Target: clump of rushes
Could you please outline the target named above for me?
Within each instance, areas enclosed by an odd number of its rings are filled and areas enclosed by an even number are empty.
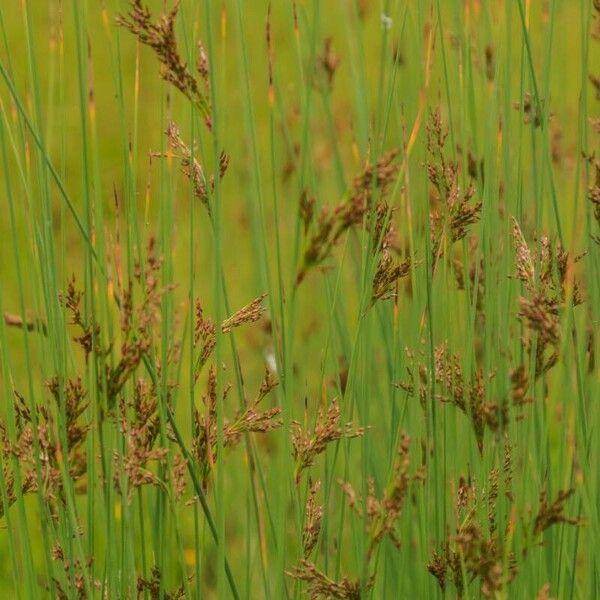
[[[174,289],[173,285],[159,286],[162,259],[156,255],[155,241],[152,236],[148,241],[146,261],[143,266],[139,260],[135,262],[134,278],[121,288],[118,300],[121,338],[120,358],[112,359],[112,343],[107,349],[102,346],[99,324],[84,321],[81,310],[82,291],[77,290],[75,278],[69,281],[67,292],[61,295],[62,304],[71,316],[71,321],[79,330],[80,334],[72,338],[83,348],[87,362],[92,351],[98,363],[99,389],[106,387],[106,394],[109,408],[113,408],[125,384],[135,372],[144,358],[149,355],[154,339],[153,326],[160,321],[162,296]],[[136,303],[133,292],[138,292],[140,299]]]
[[[190,181],[193,187],[194,195],[207,209],[210,215],[209,194],[209,190],[214,189],[214,176],[206,177],[202,166],[197,158],[197,154],[191,150],[181,137],[179,129],[173,121],[169,121],[166,131],[170,147],[172,152],[177,153],[181,166],[181,171]],[[219,177],[223,178],[227,170],[229,162],[229,157],[223,151],[220,156],[219,167]]]
[[[134,489],[146,485],[158,486],[162,483],[150,467],[152,463],[164,463],[169,449],[156,446],[160,428],[158,412],[158,400],[155,389],[141,379],[136,382],[133,403],[129,408],[122,400],[120,409],[121,417],[120,427],[126,443],[126,450],[123,456],[115,456],[115,463],[123,462],[123,470],[127,477],[130,488],[126,490],[121,489],[120,480],[120,469],[115,469],[115,486],[130,500]],[[131,411],[131,418],[127,417],[128,407]]]
[[[489,473],[486,489],[479,491],[470,478],[460,477],[455,501],[456,533],[447,537],[439,549],[433,552],[427,569],[437,580],[444,592],[450,583],[455,589],[458,599],[466,594],[466,587],[472,580],[478,580],[481,595],[485,598],[493,598],[506,593],[506,588],[514,579],[517,574],[517,555],[526,556],[530,549],[540,545],[539,538],[543,531],[555,524],[579,525],[580,520],[564,515],[565,503],[574,490],[560,491],[555,501],[549,504],[544,489],[540,495],[540,506],[533,520],[529,511],[519,510],[511,491],[512,473],[512,448],[507,441],[502,469],[505,509],[505,514],[511,515],[504,530],[500,531],[497,524],[498,505],[501,500],[500,491],[500,469],[494,467]],[[526,531],[520,546],[511,551],[514,538],[519,539],[513,532],[518,523],[522,523]],[[481,523],[478,518],[485,508],[487,524]]]
[[[448,354],[446,344],[439,344],[435,350],[435,381],[442,386],[445,392],[438,397],[443,402],[451,403],[470,418],[480,454],[482,453],[485,430],[487,428],[494,432],[498,432],[507,420],[506,405],[485,398],[485,380],[494,378],[494,373],[489,373],[486,377],[479,368],[475,370],[471,377],[465,377],[461,366],[459,354]]]
[[[163,79],[173,85],[201,110],[207,127],[211,129],[211,111],[207,93],[208,83],[208,65],[205,51],[201,44],[198,50],[198,62],[197,69],[203,83],[204,90],[197,79],[190,71],[187,64],[181,57],[176,40],[175,29],[175,21],[181,1],[176,0],[171,10],[161,15],[157,21],[153,23],[151,11],[141,0],[131,0],[129,13],[117,17],[117,24],[124,27],[137,37],[141,43],[148,46],[153,50],[161,64],[161,75]]]
[[[383,206],[399,173],[400,166],[397,160],[399,153],[397,149],[384,154],[375,165],[367,164],[362,173],[355,178],[346,199],[330,209],[324,206],[315,224],[313,220],[313,208],[309,203],[310,197],[303,195],[300,210],[303,217],[305,229],[309,234],[301,265],[298,271],[296,280],[299,285],[310,270],[319,266],[331,257],[333,250],[344,234],[352,228],[365,225],[373,233],[376,229],[377,217],[372,224],[370,218],[372,209],[377,214],[377,205]]]
[[[51,396],[45,398],[36,408],[36,419],[21,394],[15,392],[13,401],[16,420],[16,438],[10,441],[6,425],[0,421],[0,436],[3,454],[6,459],[12,455],[18,460],[21,485],[20,494],[25,495],[29,493],[41,492],[52,515],[57,515],[58,504],[64,501],[63,479],[61,473],[61,466],[67,461],[68,473],[76,493],[84,493],[88,490],[85,478],[87,471],[86,449],[85,445],[90,425],[82,416],[87,407],[86,396],[81,379],[77,377],[61,382],[57,376],[46,383]],[[9,505],[16,501],[15,474],[5,461],[4,470]],[[63,445],[56,414],[64,401],[66,447]],[[35,464],[39,462],[41,471],[41,480],[45,483],[40,491]],[[34,440],[34,427],[36,427],[40,455],[36,456]],[[6,512],[6,507],[1,506],[2,513]]]
[[[203,396],[204,412],[194,409],[194,436],[192,445],[194,457],[200,467],[203,485],[206,489],[208,485],[208,480],[217,458],[217,400],[216,371],[212,366],[208,374],[206,394]],[[264,378],[256,398],[251,402],[247,403],[245,408],[237,413],[232,420],[226,420],[224,427],[224,447],[233,449],[240,441],[243,434],[250,433],[265,433],[282,426],[282,421],[279,417],[280,407],[273,407],[260,412],[259,407],[264,399],[277,385],[270,371],[266,370]],[[223,401],[225,401],[231,386],[226,386],[223,391]]]
[[[199,349],[198,356],[196,360],[196,377],[198,377],[202,369],[210,357],[216,345],[216,326],[213,320],[204,316],[204,311],[199,299],[196,303],[196,320],[194,336],[194,346]],[[228,318],[223,321],[221,325],[221,331],[225,334],[229,333],[234,329],[246,323],[255,322],[261,319],[265,310],[262,303],[267,294],[262,294],[240,309]]]
[[[303,471],[312,465],[317,456],[324,453],[329,443],[345,438],[354,438],[364,434],[364,428],[356,427],[351,423],[341,426],[340,421],[341,413],[338,402],[334,398],[326,411],[323,406],[319,409],[313,430],[304,429],[298,421],[292,422],[292,433],[293,457],[295,461],[295,480],[298,485]]]
[[[37,481],[34,467],[35,463],[30,463],[33,456],[33,433],[31,429],[31,418],[30,413],[22,397],[15,392],[14,404],[17,421],[16,434],[16,440],[10,440],[5,422],[0,421],[0,441],[2,445],[2,453],[4,461],[3,474],[8,505],[5,505],[4,501],[0,502],[0,516],[4,516],[9,508],[16,502],[18,496],[24,496],[37,490]],[[16,478],[8,460],[13,456],[19,461],[20,489],[16,489]]]
[[[439,550],[434,550],[426,569],[436,578],[442,590],[446,591],[449,583],[453,586],[459,599],[465,595],[465,584],[478,579],[481,596],[491,598],[504,591],[517,574],[515,556],[508,549],[514,524],[512,519],[507,522],[505,531],[498,532],[496,521],[499,486],[499,469],[492,469],[488,478],[488,492],[479,492],[470,478],[460,477],[456,496],[455,507],[457,526],[456,533],[447,537]],[[478,510],[481,503],[487,504],[487,534],[485,525],[478,522]]]
[[[479,451],[483,453],[485,430],[489,430],[498,436],[503,432],[509,416],[507,402],[486,399],[485,383],[495,377],[494,371],[486,374],[479,368],[475,368],[472,374],[465,374],[461,365],[460,355],[448,352],[447,345],[443,343],[436,346],[434,350],[434,382],[441,387],[441,392],[435,395],[435,399],[454,406],[470,419]],[[419,398],[423,407],[426,402],[430,378],[426,365],[419,361],[413,352],[408,352],[409,363],[407,367],[408,380],[396,384],[411,396]]]
[[[473,201],[475,194],[475,188],[472,181],[464,192],[460,187],[458,165],[445,156],[445,147],[448,133],[444,130],[440,112],[436,111],[431,115],[427,130],[428,136],[427,146],[429,155],[427,165],[428,177],[433,189],[431,200],[432,207],[430,212],[431,234],[432,272],[436,269],[438,263],[450,245],[466,237],[468,229],[479,221],[482,206],[481,202]]]
[[[389,537],[398,549],[400,541],[396,532],[396,523],[404,505],[412,479],[422,479],[422,472],[414,476],[409,475],[410,462],[409,451],[410,439],[407,434],[402,433],[392,474],[381,498],[376,495],[374,482],[371,478],[368,483],[368,497],[364,500],[359,497],[349,482],[339,482],[350,506],[363,521],[367,530],[369,543],[367,554],[368,572],[374,571],[375,567],[371,564],[376,550],[385,536]],[[362,582],[345,578],[340,581],[333,581],[308,558],[314,546],[315,532],[317,536],[320,526],[315,524],[315,513],[320,520],[321,510],[315,511],[314,504],[315,485],[310,490],[305,514],[304,543],[304,557],[298,566],[287,572],[289,576],[307,582],[310,597],[315,599],[324,598],[358,599],[372,588],[375,582],[375,572]]]
[[[310,485],[305,510],[303,532],[303,557],[297,566],[286,572],[288,576],[307,583],[309,597],[313,600],[332,598],[347,600],[358,600],[361,596],[361,585],[359,580],[345,577],[338,581],[331,579],[310,560],[310,556],[317,542],[321,528],[321,521],[323,513],[323,507],[317,504],[316,497],[321,485],[320,480]],[[367,591],[373,586],[374,578],[370,578],[366,585],[362,587],[362,591]]]
[[[519,298],[520,309],[519,318],[526,326],[528,334],[523,342],[530,354],[535,350],[535,370],[536,378],[544,374],[555,365],[558,360],[561,343],[560,323],[561,314],[568,300],[575,306],[582,303],[583,299],[579,285],[573,274],[573,264],[582,259],[583,255],[575,256],[572,260],[559,243],[554,248],[547,236],[543,236],[538,245],[538,251],[534,254],[527,243],[517,221],[513,218],[513,226],[512,230],[516,257],[516,278],[523,283],[526,295]]]

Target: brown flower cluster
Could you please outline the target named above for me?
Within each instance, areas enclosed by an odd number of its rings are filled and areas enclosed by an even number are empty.
[[[115,455],[115,485],[122,493],[130,498],[133,489],[146,485],[158,486],[162,483],[150,467],[152,463],[164,463],[168,453],[168,448],[155,446],[160,430],[160,420],[157,412],[158,402],[156,390],[141,379],[136,382],[133,401],[130,407],[121,401],[121,430],[126,442],[126,450],[123,456]],[[122,489],[119,481],[121,471],[118,467],[121,460],[123,461],[123,471],[131,487],[127,490]],[[129,408],[131,415],[127,416]]]
[[[514,579],[517,573],[516,553],[525,557],[531,548],[538,546],[541,533],[552,525],[563,524],[578,525],[581,520],[564,515],[565,504],[574,490],[560,491],[554,502],[549,503],[544,489],[540,494],[540,506],[534,519],[529,515],[519,516],[512,492],[512,450],[507,441],[505,448],[502,483],[500,469],[494,467],[489,474],[486,489],[479,492],[470,479],[460,478],[456,500],[456,533],[447,537],[440,549],[433,552],[427,569],[437,580],[442,590],[446,590],[450,583],[455,589],[458,598],[462,598],[465,593],[465,582],[478,580],[482,598],[493,598],[506,592],[506,588]],[[504,490],[505,513],[510,515],[504,530],[500,531],[497,524],[498,505],[501,500],[500,489]],[[514,535],[514,529],[520,521],[527,531],[520,545],[513,551],[514,540],[519,538]],[[478,522],[478,515],[482,512],[479,506],[484,503],[487,507],[487,525]]]
[[[212,354],[216,344],[216,325],[212,319],[205,317],[202,305],[199,300],[196,303],[196,319],[194,337],[194,344],[200,350],[196,362],[196,378]],[[221,323],[221,330],[223,334],[229,333],[234,329],[246,323],[256,322],[262,318],[265,310],[262,303],[267,294],[262,294],[240,309]]]
[[[197,79],[190,71],[187,64],[182,58],[177,44],[175,32],[175,22],[181,0],[176,0],[171,10],[162,15],[155,23],[149,8],[140,0],[131,0],[129,13],[117,17],[117,24],[124,27],[137,37],[139,41],[153,50],[161,65],[161,75],[164,80],[172,84],[180,91],[194,104],[199,107],[209,128],[211,127],[211,111],[207,93],[208,83],[208,66],[205,52],[201,44],[199,48],[197,69],[203,81],[204,90]]]
[[[192,447],[194,456],[201,470],[203,486],[207,487],[209,477],[216,461],[217,445],[217,398],[216,369],[212,366],[208,373],[207,392],[203,397],[204,413],[196,408],[194,418],[194,435]],[[225,422],[224,427],[224,446],[230,448],[235,446],[240,442],[242,435],[250,433],[266,433],[281,426],[283,421],[279,418],[280,408],[276,406],[262,411],[258,408],[264,399],[277,385],[270,371],[266,370],[264,378],[256,398],[251,402],[232,419]],[[230,387],[229,385],[223,391],[223,403],[226,400]]]
[[[565,506],[568,499],[574,494],[575,490],[573,488],[559,491],[554,501],[548,502],[547,491],[544,489],[540,492],[538,512],[535,518],[533,531],[535,538],[539,536],[547,529],[553,525],[558,524],[580,525],[581,519],[570,517],[564,514]]]
[[[352,228],[365,226],[371,233],[374,249],[379,250],[385,237],[382,233],[382,226],[385,221],[386,231],[389,226],[389,210],[386,200],[399,173],[400,166],[397,160],[399,151],[393,150],[384,154],[375,165],[367,164],[362,173],[355,178],[346,199],[331,209],[323,208],[316,222],[313,224],[314,206],[309,196],[304,194],[300,209],[306,231],[311,232],[297,276],[297,283],[300,284],[310,270],[321,265],[328,259],[344,234]]]
[[[374,583],[372,579],[367,582],[366,586],[361,587],[360,581],[353,579],[343,578],[339,581],[334,580],[329,577],[312,562],[304,558],[298,567],[295,567],[286,573],[290,576],[298,580],[306,582],[308,587],[308,595],[311,600],[338,599],[339,600],[359,600],[362,596],[362,592],[367,592],[372,587]]]
[[[391,212],[385,202],[380,202],[377,208],[377,215],[376,224],[373,234],[373,252],[379,253],[372,286],[371,301],[373,305],[377,301],[397,297],[397,289],[399,280],[409,275],[412,267],[412,261],[410,257],[400,262],[394,259],[393,254],[395,247],[394,239],[396,234],[391,221]]]
[[[361,598],[361,586],[360,581],[344,577],[338,581],[331,579],[310,560],[310,556],[317,542],[321,528],[321,520],[323,512],[323,507],[317,504],[316,496],[320,489],[321,482],[317,481],[309,486],[308,496],[305,509],[303,532],[303,557],[297,566],[286,572],[288,576],[307,583],[309,597],[314,600],[329,598],[333,598],[345,600],[352,600]],[[371,577],[363,587],[362,591],[367,592],[373,585],[375,579]]]
[[[35,408],[35,416],[22,396],[15,391],[13,401],[15,417],[15,439],[11,440],[5,424],[0,422],[0,439],[5,460],[3,471],[9,506],[16,502],[17,494],[24,495],[40,491],[50,508],[51,514],[56,514],[56,503],[64,501],[62,469],[65,463],[75,491],[79,493],[86,493],[85,477],[87,473],[86,451],[85,444],[90,427],[83,415],[87,408],[86,395],[81,379],[77,377],[62,382],[56,377],[47,382],[50,394]],[[56,415],[62,409],[64,416],[64,429],[60,429]],[[18,475],[9,465],[11,456],[18,461]],[[41,467],[41,479],[37,477],[36,464]],[[3,515],[6,508],[3,502],[0,511]],[[19,481],[19,492],[15,487]]]
[[[369,537],[368,560],[372,558],[376,549],[385,536],[389,537],[396,547],[400,549],[400,542],[395,529],[397,520],[404,506],[411,480],[424,478],[421,472],[415,476],[409,475],[410,463],[410,438],[406,433],[402,433],[392,474],[381,498],[377,496],[375,489],[375,482],[371,479],[368,483],[368,496],[366,500],[366,512],[360,507],[364,503],[348,482],[339,482],[345,494],[349,505],[365,522]]]
[[[70,323],[79,329],[80,334],[72,339],[84,350],[86,363],[95,344],[98,350],[100,343],[100,329],[97,324],[89,323],[84,320],[82,313],[81,302],[84,294],[77,288],[74,274],[67,284],[67,291],[59,296],[60,301],[70,316]]]
[[[365,502],[357,495],[349,482],[339,482],[351,508],[363,519],[369,535],[368,559],[370,568],[377,547],[386,535],[399,547],[399,540],[395,531],[395,525],[406,500],[410,482],[415,476],[409,475],[410,460],[409,455],[409,436],[402,434],[392,475],[382,497],[375,495],[375,483],[369,480],[369,494]],[[305,512],[305,522],[303,532],[303,543],[304,557],[298,566],[287,572],[289,576],[308,583],[308,594],[311,599],[334,598],[345,600],[358,600],[374,586],[375,574],[370,575],[365,581],[345,577],[338,581],[331,579],[312,562],[309,558],[318,538],[323,507],[316,505],[315,497],[320,487],[320,481],[310,486]],[[360,507],[366,504],[366,510]]]
[[[448,536],[439,550],[434,551],[427,569],[437,580],[442,590],[446,590],[449,583],[453,585],[458,598],[462,598],[465,592],[465,581],[478,580],[482,598],[492,598],[504,591],[517,574],[517,569],[514,554],[507,551],[507,546],[510,542],[510,531],[514,526],[514,522],[508,521],[505,532],[499,532],[496,523],[497,505],[499,493],[499,469],[492,469],[488,479],[488,491],[479,493],[470,479],[460,478],[456,500],[456,518],[458,523],[455,535]],[[478,505],[482,500],[487,502],[487,528],[477,521]],[[505,473],[504,490],[509,489],[512,473]],[[504,463],[510,469],[510,459]]]
[[[526,125],[531,124],[536,128],[540,127],[542,123],[544,108],[545,103],[543,99],[538,100],[529,93],[525,93],[522,102],[514,102],[513,106],[515,110],[522,112],[523,117],[523,121]]]
[[[179,586],[176,590],[169,592],[165,591],[164,586],[161,586],[162,575],[160,569],[155,565],[151,571],[151,576],[147,578],[140,576],[137,579],[137,595],[138,599],[149,598],[152,600],[183,600],[187,597],[184,585]]]
[[[295,474],[295,480],[298,485],[303,471],[312,465],[317,456],[324,453],[329,443],[345,438],[353,438],[363,435],[364,429],[354,427],[351,422],[341,427],[340,422],[341,412],[338,402],[334,399],[326,410],[322,406],[318,412],[316,421],[313,430],[303,429],[300,423],[296,422],[292,423],[292,434],[293,456],[296,463]]]
[[[516,276],[523,284],[526,295],[519,298],[520,308],[519,317],[526,327],[528,334],[523,342],[530,354],[535,353],[536,378],[542,375],[555,365],[559,357],[561,341],[561,315],[568,301],[576,306],[584,302],[578,282],[573,275],[573,265],[581,259],[584,255],[577,256],[571,259],[567,251],[558,243],[554,247],[545,235],[539,240],[537,252],[532,252],[517,221],[514,218],[512,231],[516,257]]]
[[[75,597],[78,600],[87,600],[89,597],[86,581],[89,578],[88,569],[92,566],[93,558],[88,559],[84,564],[79,560],[72,561],[65,557],[64,551],[60,544],[56,542],[51,550],[51,556],[53,561],[57,561],[61,563],[64,571],[64,577],[52,577],[55,589],[56,596],[61,600],[70,600]],[[93,583],[95,589],[98,591],[102,589],[102,582],[96,579]]]
[[[321,481],[317,481],[310,485],[305,510],[303,533],[303,548],[304,558],[308,559],[318,540],[319,534],[321,530],[321,522],[323,511],[323,506],[317,504],[316,496],[320,489],[321,485]]]
[[[485,376],[480,368],[475,369],[471,376],[466,376],[463,372],[459,355],[448,353],[446,344],[439,344],[435,350],[435,375],[436,383],[442,386],[444,391],[438,398],[443,402],[452,403],[471,420],[479,451],[483,453],[483,444],[485,429],[489,428],[492,432],[498,432],[507,420],[506,405],[486,398],[485,380],[494,377],[493,372]]]
[[[173,289],[173,285],[159,286],[162,259],[157,256],[155,240],[151,237],[148,243],[145,265],[138,260],[134,267],[134,278],[121,289],[117,302],[119,310],[121,343],[120,348],[120,357],[116,358],[112,355],[114,344],[104,347],[101,340],[101,332],[98,324],[89,322],[83,317],[81,305],[83,293],[76,288],[75,277],[68,282],[67,292],[61,295],[61,302],[71,317],[71,323],[79,329],[79,334],[73,338],[84,350],[86,362],[92,352],[98,365],[98,389],[105,390],[109,408],[113,408],[124,386],[134,374],[141,363],[150,353],[155,337],[153,333],[154,326],[160,321],[162,297]]]
[[[440,388],[434,399],[453,405],[470,419],[479,451],[483,453],[483,444],[486,428],[498,435],[503,431],[508,418],[508,405],[500,400],[493,400],[486,397],[486,381],[493,379],[495,373],[484,374],[480,368],[474,368],[471,374],[464,372],[459,354],[449,353],[446,342],[436,346],[434,350],[434,381]],[[407,367],[409,380],[396,384],[411,396],[420,398],[421,406],[425,407],[431,383],[427,366],[423,363],[424,357],[418,359],[414,352],[408,352],[409,365]]]
[[[201,202],[206,208],[210,216],[211,213],[209,199],[209,190],[214,189],[214,175],[207,178],[198,157],[197,148],[191,148],[183,141],[178,127],[173,121],[169,121],[166,132],[171,151],[177,154],[180,161],[181,171],[190,181],[192,185],[195,198]],[[223,152],[220,157],[219,164],[219,178],[223,178],[227,170],[229,163],[229,157]]]
[[[475,188],[472,182],[464,191],[460,188],[458,164],[446,158],[445,147],[448,133],[443,128],[440,111],[432,114],[427,128],[428,138],[427,146],[429,155],[427,166],[428,177],[432,187],[432,208],[430,212],[431,235],[432,268],[434,272],[439,261],[452,244],[466,237],[468,229],[479,221],[482,206],[481,202],[474,202]]]

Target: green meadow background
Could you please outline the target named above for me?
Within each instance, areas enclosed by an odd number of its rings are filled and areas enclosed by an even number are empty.
[[[49,378],[81,376],[88,391],[85,421],[94,424],[86,442],[87,460],[97,466],[84,477],[85,490],[70,489],[56,516],[49,515],[38,493],[19,498],[0,519],[0,596],[7,598],[61,597],[51,578],[61,581],[68,597],[162,598],[183,584],[183,597],[234,597],[224,563],[228,561],[239,598],[309,598],[309,586],[287,575],[302,557],[302,531],[309,481],[322,480],[323,525],[312,561],[333,580],[359,579],[363,598],[457,598],[450,580],[444,593],[426,566],[459,525],[456,501],[460,476],[473,482],[475,493],[485,499],[491,470],[505,467],[507,443],[512,451],[512,501],[501,488],[496,517],[505,538],[503,573],[516,561],[515,578],[487,596],[497,598],[595,598],[600,590],[599,533],[598,340],[600,317],[600,228],[587,192],[596,180],[592,157],[598,146],[600,102],[590,75],[600,75],[600,14],[590,0],[272,0],[182,0],[175,23],[179,50],[193,70],[199,39],[207,47],[214,128],[208,133],[197,108],[163,79],[155,54],[115,21],[130,5],[122,0],[14,0],[0,5],[0,310],[45,322],[48,334],[0,324],[0,416],[10,421],[15,389],[31,407],[47,398]],[[283,426],[219,453],[205,496],[221,543],[216,545],[190,480],[182,500],[172,503],[163,487],[147,485],[124,498],[102,477],[101,462],[124,451],[124,440],[116,423],[99,424],[104,392],[95,388],[93,367],[71,338],[77,334],[59,300],[73,274],[85,295],[85,315],[102,326],[103,344],[119,354],[118,286],[133,275],[136,258],[144,259],[150,235],[162,257],[161,284],[175,286],[162,298],[154,350],[160,359],[158,398],[164,403],[168,389],[183,442],[191,444],[191,409],[202,406],[207,372],[194,384],[191,336],[195,298],[217,323],[264,292],[265,317],[217,338],[218,389],[234,384],[218,412],[225,421],[258,392],[266,366],[280,382],[264,403],[282,408]],[[345,234],[325,262],[295,285],[306,242],[298,209],[303,193],[315,199],[315,213],[344,201],[355,177],[389,149],[398,149],[400,166],[389,198],[400,254],[413,260],[409,275],[399,281],[397,297],[370,304],[372,256],[360,227]],[[574,307],[569,296],[560,317],[560,355],[557,364],[527,387],[532,401],[518,411],[511,406],[513,370],[529,359],[521,341],[525,327],[518,317],[522,283],[516,277],[512,217],[534,249],[542,232],[580,259],[573,267],[586,301]],[[432,270],[429,233],[432,192],[428,177],[427,125],[438,109],[447,135],[445,157],[457,163],[463,188],[475,163],[475,199],[482,203],[481,217]],[[425,364],[431,369],[440,343],[457,356],[467,379],[481,368],[486,399],[509,407],[505,427],[485,433],[481,452],[468,414],[438,397],[443,391],[428,384],[423,402],[401,386]],[[348,481],[365,497],[371,477],[380,496],[391,477],[401,430],[411,437],[411,474],[421,467],[426,478],[413,481],[395,528],[401,547],[384,538],[373,561],[366,559],[369,534],[336,481]],[[343,420],[365,428],[364,436],[332,442],[296,485],[291,436],[293,420],[313,428],[318,409],[338,399]],[[230,158],[229,169],[211,194],[212,218],[196,198],[164,134],[172,118],[210,175],[223,149]],[[580,520],[576,526],[558,522],[538,536],[531,532],[542,488],[550,499],[573,487],[562,514]],[[158,592],[135,590],[138,577],[149,577],[153,564],[164,574]],[[477,291],[458,287],[454,263],[475,272]],[[485,597],[480,580],[465,573],[463,598]],[[87,591],[76,591],[74,560],[92,559],[85,571]],[[331,82],[322,66],[328,38],[336,69]],[[58,541],[72,566],[48,555]],[[475,510],[485,524],[487,505],[483,499]],[[164,2],[147,0],[155,19]],[[165,361],[179,342],[179,359]],[[2,453],[5,472],[14,459]],[[179,446],[169,433],[167,447]]]

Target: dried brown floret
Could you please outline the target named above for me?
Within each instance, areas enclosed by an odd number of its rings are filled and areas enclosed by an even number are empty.
[[[331,37],[327,37],[324,42],[322,54],[318,58],[318,64],[324,76],[327,86],[332,89],[335,75],[341,61],[340,56],[333,51],[333,40]]]
[[[533,124],[534,127],[540,127],[542,122],[544,106],[545,103],[543,99],[537,100],[528,93],[526,93],[523,98],[523,102],[515,102],[513,105],[515,109],[523,113],[523,122],[526,124]]]
[[[513,218],[512,220],[513,224],[512,232],[515,245],[517,273],[517,277],[529,288],[533,287],[535,276],[535,268],[531,252],[517,221]]]
[[[299,209],[300,217],[302,221],[304,228],[304,234],[307,235],[311,224],[313,220],[314,216],[314,211],[316,200],[313,196],[309,195],[305,189],[301,195],[299,205]]]
[[[181,499],[184,495],[186,490],[186,479],[188,467],[187,460],[180,453],[176,453],[173,460],[172,471],[172,479],[175,498],[177,500]]]
[[[503,476],[504,494],[509,501],[513,503],[514,499],[512,489],[513,468],[512,447],[507,437],[505,440],[504,449]]]
[[[558,600],[555,598],[551,597],[551,590],[550,585],[551,584],[547,583],[542,586],[536,597],[536,600]]]
[[[487,45],[485,49],[485,54],[486,76],[488,81],[493,82],[495,75],[496,66],[495,63],[495,54],[494,49],[491,45]]]
[[[43,335],[47,335],[47,327],[45,322],[39,318],[32,318],[24,319],[20,316],[12,313],[4,312],[4,321],[7,326],[26,330],[27,331],[36,331],[42,333]]]

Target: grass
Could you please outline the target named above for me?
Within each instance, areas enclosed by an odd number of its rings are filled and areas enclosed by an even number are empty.
[[[593,598],[599,592],[597,447],[600,197],[597,159],[600,13],[590,1],[403,1],[167,2],[25,0],[0,7],[0,137],[4,216],[0,228],[0,383],[2,387],[0,497],[0,588],[6,597],[29,598]]]

